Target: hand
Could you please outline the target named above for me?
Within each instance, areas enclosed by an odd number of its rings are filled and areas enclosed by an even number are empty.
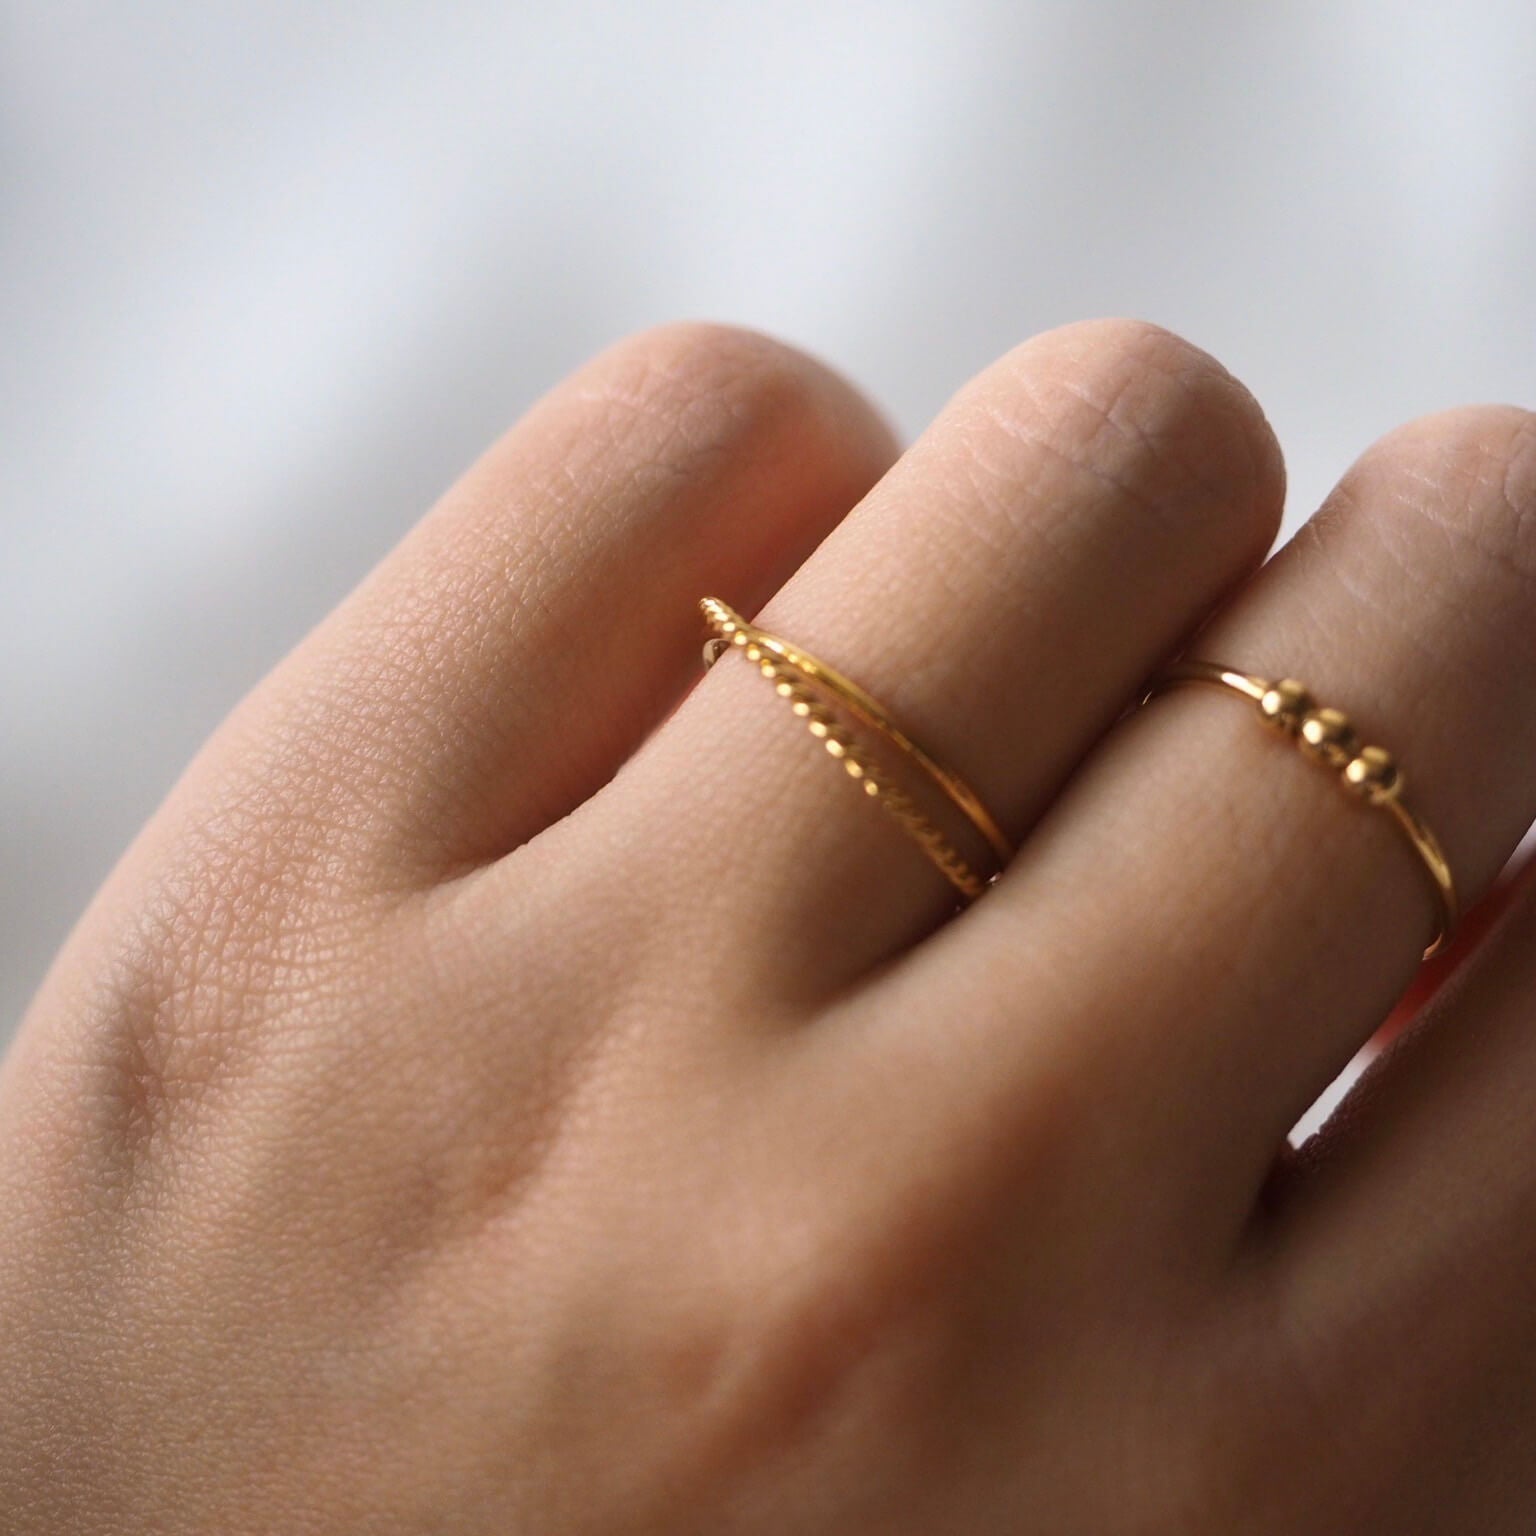
[[[8,1533],[707,1533],[711,1536],[1529,1531],[1536,1508],[1536,909],[1528,887],[1321,1138],[1289,1154],[1285,1133],[1410,985],[1435,923],[1426,873],[1399,832],[1215,688],[1182,688],[1126,715],[1147,677],[1180,648],[1266,677],[1299,676],[1395,753],[1470,902],[1485,894],[1536,812],[1536,427],[1517,409],[1465,408],[1404,426],[1367,451],[1302,535],[1255,575],[1281,514],[1281,456],[1253,399],[1206,355],[1155,327],[1111,321],[1067,327],[1018,347],[967,385],[905,454],[850,388],[811,359],[750,332],[676,324],[621,343],[551,392],[226,721],[122,860],[56,960],[0,1077],[0,1507]],[[908,837],[847,783],[749,664],[727,655],[697,685],[707,592],[844,669],[971,782],[1021,847],[1002,880],[966,910]]]

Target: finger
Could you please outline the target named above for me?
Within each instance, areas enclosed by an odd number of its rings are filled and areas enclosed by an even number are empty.
[[[1351,796],[1244,704],[1212,687],[1185,687],[1160,698],[1125,723],[1090,762],[1006,883],[976,908],[979,920],[932,959],[1049,1006],[1054,1050],[1094,1084],[1121,1155],[1144,1155],[1166,1170],[1166,1193],[1208,1224],[1214,1208],[1243,1221],[1287,1131],[1401,997],[1435,928],[1428,875],[1389,816]],[[1356,463],[1319,515],[1200,633],[1192,653],[1268,677],[1296,676],[1355,718],[1366,740],[1388,744],[1406,767],[1408,798],[1443,842],[1467,905],[1477,901],[1536,816],[1536,676],[1530,637],[1536,630],[1536,434],[1527,413],[1489,406],[1431,417],[1391,434]],[[971,1071],[999,1071],[998,1056],[1021,1047],[991,1038],[976,1045]]]
[[[1275,442],[1254,400],[1212,359],[1164,330],[1131,321],[1076,324],[1021,345],[966,386],[872,492],[769,604],[760,622],[855,678],[925,750],[954,766],[1015,838],[1028,828],[1085,751],[1124,706],[1152,660],[1192,627],[1222,592],[1261,559],[1278,523],[1283,478]],[[638,844],[634,878],[647,911],[685,911],[697,954],[729,961],[731,986],[816,992],[840,984],[916,938],[953,908],[954,892],[914,845],[830,764],[755,669],[726,656],[612,788],[586,808],[586,836],[611,847],[626,826],[651,825],[666,863]],[[709,898],[700,902],[701,871],[708,871]]]
[[[1473,956],[1412,1028],[1376,1062],[1324,1129],[1283,1167],[1273,1186],[1272,1219],[1254,1237],[1276,1255],[1275,1290],[1283,1318],[1307,1320],[1292,1336],[1320,1342],[1304,1365],[1337,1408],[1341,1425],[1353,1422],[1364,1384],[1374,1383],[1370,1414],[1382,1434],[1406,1456],[1456,1466],[1465,1492],[1492,1499],[1530,1493],[1536,1450],[1536,1122],[1530,1111],[1536,1083],[1536,864],[1516,884],[1506,912]],[[1467,1528],[1504,1529],[1496,1523],[1475,1521]]]
[[[896,453],[888,427],[851,387],[809,356],[751,331],[683,322],[650,330],[613,346],[556,387],[486,454],[243,708],[235,764],[260,780],[269,799],[295,802],[318,789],[332,802],[326,833],[381,880],[422,884],[520,845],[596,791],[697,676],[697,593],[715,586],[761,602],[845,513]]]

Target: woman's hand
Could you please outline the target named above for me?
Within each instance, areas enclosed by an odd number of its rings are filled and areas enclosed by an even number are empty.
[[[1255,576],[1281,514],[1282,460],[1253,399],[1206,355],[1152,326],[1104,321],[1040,336],[978,375],[900,457],[880,419],[820,364],[754,333],[671,325],[619,344],[553,391],[227,720],[117,867],[44,982],[0,1080],[0,1522],[15,1534],[158,1532],[979,1536],[984,1533],[1528,1532],[1536,1518],[1536,910],[1527,889],[1320,1140],[1288,1155],[1285,1132],[1393,1007],[1435,929],[1429,882],[1404,838],[1214,688],[1180,689],[1116,724],[1146,679],[1209,618],[1192,653],[1268,677],[1299,676],[1397,754],[1469,901],[1484,894],[1536,813],[1536,427],[1514,408],[1466,408],[1404,426],[1367,451],[1299,539]],[[835,770],[752,667],[729,655],[697,685],[702,594],[715,593],[848,672],[973,784],[1022,849],[997,885],[965,911],[915,845]]]

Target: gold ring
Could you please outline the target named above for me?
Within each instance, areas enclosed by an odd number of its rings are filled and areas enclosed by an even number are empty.
[[[1427,869],[1433,883],[1438,923],[1437,935],[1422,955],[1426,960],[1442,947],[1458,919],[1458,899],[1450,865],[1439,843],[1426,824],[1412,812],[1402,798],[1403,776],[1392,755],[1378,746],[1362,745],[1349,719],[1339,710],[1318,706],[1307,688],[1292,678],[1274,682],[1207,662],[1192,659],[1176,662],[1157,675],[1140,701],[1144,704],[1170,687],[1193,682],[1211,682],[1254,701],[1266,722],[1294,740],[1309,757],[1339,771],[1340,781],[1369,805],[1379,807],[1392,816]]]
[[[999,870],[1014,856],[1011,842],[977,795],[961,777],[914,742],[875,699],[840,672],[796,646],[749,623],[721,600],[706,596],[699,605],[716,635],[704,646],[704,663],[709,667],[726,649],[739,648],[754,663],[833,757],[842,763],[848,775],[913,837],[935,865],[968,901],[982,894],[996,877],[979,874],[901,786],[885,775],[815,695],[835,700],[845,711],[880,736],[920,770],[974,826],[997,856]]]

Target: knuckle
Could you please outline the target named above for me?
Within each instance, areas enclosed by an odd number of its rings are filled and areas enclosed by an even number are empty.
[[[706,321],[676,321],[657,326],[625,339],[598,360],[599,394],[606,405],[624,415],[637,414],[665,428],[668,454],[739,448],[746,441],[787,437],[827,417],[873,416],[853,387],[817,359],[766,334],[746,328]]]
[[[1135,510],[1176,518],[1181,523],[1234,524],[1267,547],[1278,527],[1284,492],[1284,467],[1274,435],[1254,396],[1209,354],[1164,328],[1134,319],[1080,321],[1022,342],[963,391],[980,416],[983,435],[993,439],[985,455],[1015,479],[1034,479],[1041,450],[1067,467],[1071,479],[1065,489],[1106,491]]]
[[[1425,527],[1527,590],[1536,584],[1536,413],[1511,405],[1469,405],[1417,418],[1387,434],[1369,449],[1346,478],[1348,500],[1372,507],[1386,527],[1404,526],[1416,532]]]
[[[1023,346],[1046,346],[1066,356],[1078,356],[1093,366],[1150,367],[1176,376],[1187,372],[1222,379],[1229,377],[1224,369],[1210,354],[1173,331],[1149,321],[1127,317],[1106,317],[1075,322],[1047,331]]]

